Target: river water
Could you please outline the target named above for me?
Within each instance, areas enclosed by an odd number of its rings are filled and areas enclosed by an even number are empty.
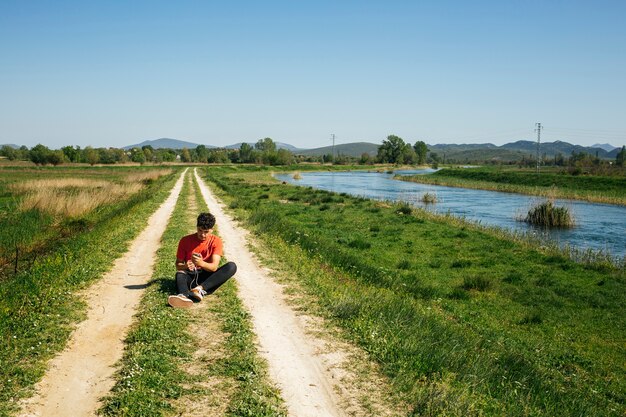
[[[583,250],[601,251],[616,258],[626,258],[626,207],[614,205],[591,203],[573,200],[555,200],[555,205],[568,207],[575,219],[576,226],[571,229],[545,231],[515,220],[527,213],[528,209],[545,199],[536,196],[414,183],[391,179],[396,174],[406,175],[433,173],[431,169],[387,173],[356,171],[344,172],[320,172],[300,173],[301,179],[295,180],[291,174],[278,174],[274,176],[278,179],[293,184],[380,200],[401,201],[439,213],[447,213],[486,225],[492,225],[511,230],[531,233],[545,239],[551,239],[562,245],[567,245]],[[426,204],[419,201],[425,192],[437,195],[437,204]]]

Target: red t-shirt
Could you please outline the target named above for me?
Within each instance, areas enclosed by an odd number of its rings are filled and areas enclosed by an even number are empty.
[[[201,254],[204,261],[208,261],[210,256],[214,254],[223,256],[223,244],[221,239],[217,235],[210,234],[204,242],[199,239],[195,233],[183,237],[179,242],[176,258],[185,262],[192,259],[192,253],[196,252]]]

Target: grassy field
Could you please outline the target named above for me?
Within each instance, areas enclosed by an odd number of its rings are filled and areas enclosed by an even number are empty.
[[[111,266],[114,260],[126,251],[128,243],[145,227],[145,220],[164,201],[176,178],[172,171],[157,179],[148,181],[142,189],[122,200],[103,205],[75,219],[44,213],[35,208],[21,213],[18,208],[22,196],[9,193],[10,183],[23,182],[40,177],[68,176],[87,177],[91,175],[113,178],[131,173],[130,171],[104,170],[22,170],[14,169],[1,172],[2,236],[1,244],[8,247],[6,231],[10,230],[26,242],[23,246],[26,260],[20,265],[17,273],[5,265],[0,286],[0,393],[0,416],[12,415],[19,399],[29,394],[34,383],[43,375],[46,361],[63,348],[75,322],[83,318],[86,306],[83,301],[73,295],[102,276]],[[106,250],[102,250],[102,242],[106,242]]]
[[[318,301],[320,311],[332,322],[344,329],[349,340],[361,346],[380,367],[413,408],[409,415],[620,415],[626,413],[626,325],[623,314],[626,303],[626,273],[608,263],[576,263],[556,251],[546,252],[478,226],[397,205],[280,184],[264,173],[254,173],[249,169],[223,168],[207,170],[205,175],[220,190],[220,194],[237,216],[255,231],[270,252],[301,281],[309,297]]]
[[[535,171],[512,169],[502,169],[490,167],[480,167],[482,168],[459,169],[448,168],[440,170],[430,175],[396,176],[395,178],[400,180],[439,185],[480,189],[536,195],[558,198],[567,198],[606,203],[626,205],[626,178],[613,176],[570,175],[565,173],[549,172],[542,172],[538,175]]]
[[[21,265],[28,267],[34,258],[45,254],[59,242],[72,235],[87,231],[125,207],[121,202],[132,201],[132,197],[146,189],[160,177],[171,173],[172,169],[114,167],[92,168],[38,168],[8,167],[0,168],[0,281],[22,269]]]

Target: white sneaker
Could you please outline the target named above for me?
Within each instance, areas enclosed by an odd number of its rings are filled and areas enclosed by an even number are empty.
[[[172,295],[168,297],[168,304],[173,307],[178,308],[188,308],[192,306],[193,305],[193,301],[184,295],[183,294],[180,294],[176,295]]]
[[[202,287],[199,286],[191,290],[189,296],[195,300],[199,302],[203,300],[204,295],[207,295],[206,291],[204,291]]]

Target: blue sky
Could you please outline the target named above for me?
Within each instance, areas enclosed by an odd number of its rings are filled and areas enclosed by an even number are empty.
[[[583,145],[607,142],[617,146],[626,144],[626,1],[228,1],[133,1],[0,1],[0,142],[31,146],[42,143],[54,149],[64,145],[120,147],[150,139],[165,137],[218,146],[268,137],[306,149],[330,145],[333,132],[337,143],[363,141],[378,143],[393,133],[412,143],[420,139],[428,143],[505,143],[522,139],[535,139],[535,122],[543,123],[542,141],[564,140]]]

